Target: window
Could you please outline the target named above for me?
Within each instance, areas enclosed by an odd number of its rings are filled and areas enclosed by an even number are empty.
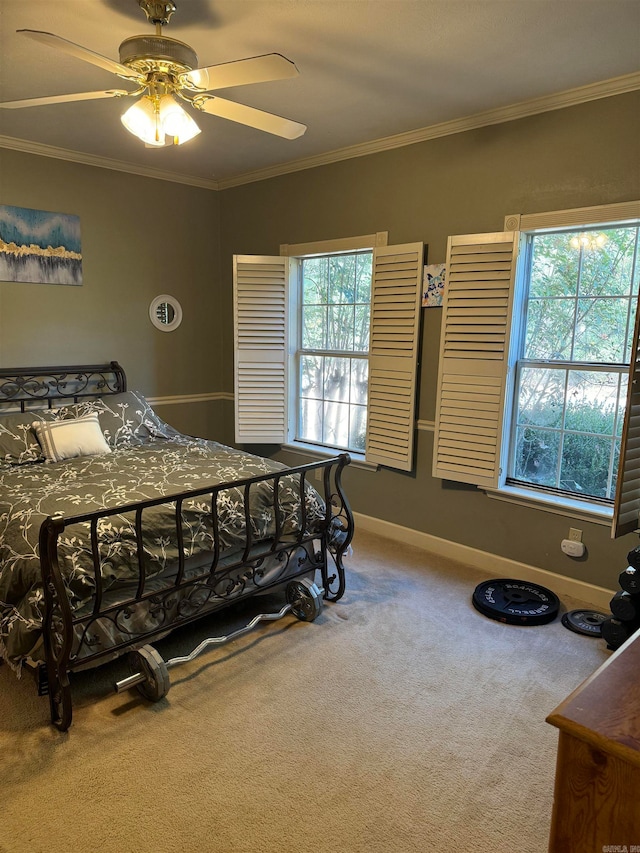
[[[605,512],[624,484],[618,483],[618,470],[639,483],[638,441],[635,408],[627,403],[636,392],[627,379],[637,366],[637,312],[640,265],[638,233],[639,202],[507,218],[508,232],[450,237],[447,261],[447,287],[443,315],[433,476],[475,484],[489,490],[518,490],[536,501]],[[637,514],[640,491],[632,486],[626,497],[628,519]]]
[[[299,266],[301,315],[299,327],[298,369],[295,373],[299,376],[296,438],[302,441],[364,453],[366,442],[369,342],[372,263],[372,250],[352,254],[328,255],[302,259]]]
[[[508,482],[561,491],[573,496],[613,500],[615,493],[633,330],[638,298],[638,226],[572,231],[555,231],[526,236],[524,313],[525,320],[518,344],[515,397]]]
[[[413,449],[417,358],[420,323],[424,250],[423,243],[386,246],[386,232],[378,235],[282,247],[280,256],[235,256],[234,267],[235,395],[236,442],[243,443],[283,443],[332,451],[348,450],[371,462],[410,471],[413,465]]]

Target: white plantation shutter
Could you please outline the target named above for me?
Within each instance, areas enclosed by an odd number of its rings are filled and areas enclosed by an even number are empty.
[[[287,376],[289,259],[285,257],[247,256],[234,256],[235,423],[235,440],[239,443],[284,443],[287,438]]]
[[[413,455],[414,421],[418,342],[422,291],[423,257],[423,243],[396,245],[375,248],[373,262],[367,432],[365,460],[404,470],[411,470]]]
[[[612,526],[612,539],[637,530],[640,526],[639,520],[640,504],[640,355],[639,348],[640,326],[640,309],[636,313],[634,336],[630,360],[629,382],[622,438]]]
[[[512,306],[519,231],[449,237],[440,352],[433,471],[435,477],[490,487],[498,487],[511,325]]]

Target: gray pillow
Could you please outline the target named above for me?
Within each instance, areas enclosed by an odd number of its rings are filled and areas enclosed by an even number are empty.
[[[69,416],[66,408],[46,410],[32,410],[22,413],[0,414],[0,464],[6,465],[21,465],[44,461],[44,455],[31,425],[36,421],[46,421],[61,420]]]
[[[68,408],[73,409],[73,416],[76,417],[97,412],[101,429],[110,447],[118,447],[143,444],[157,438],[169,438],[175,435],[176,431],[159,418],[141,393],[130,391],[113,395],[97,400],[80,402]]]
[[[178,433],[158,416],[141,393],[132,391],[111,395],[97,400],[88,400],[54,409],[32,410],[22,413],[0,414],[0,463],[2,467],[43,462],[45,458],[32,426],[33,422],[40,420],[49,421],[80,417],[97,412],[101,429],[110,448],[144,444],[156,438],[171,438]]]

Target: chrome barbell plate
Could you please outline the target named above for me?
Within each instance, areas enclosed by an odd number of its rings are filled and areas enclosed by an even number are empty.
[[[154,702],[160,700],[168,693],[170,686],[170,678],[165,661],[153,646],[146,645],[128,655],[131,674],[140,673],[144,676],[144,680],[136,685],[139,692],[146,698]]]
[[[309,622],[314,621],[321,612],[323,604],[322,593],[316,584],[306,578],[291,581],[287,586],[286,591],[287,600],[291,606],[291,611],[298,619]]]

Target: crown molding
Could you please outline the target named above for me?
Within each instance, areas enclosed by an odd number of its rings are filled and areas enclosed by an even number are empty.
[[[365,156],[438,138],[580,104],[599,99],[626,93],[640,89],[640,71],[630,74],[506,106],[372,141],[331,151],[321,155],[305,158],[280,165],[241,174],[231,178],[217,181],[220,190],[358,157]]]
[[[216,191],[219,187],[216,181],[199,178],[147,167],[127,162],[74,151],[27,140],[0,135],[0,147],[18,151],[116,171],[198,187]]]
[[[245,173],[217,181],[168,172],[118,160],[73,151],[26,140],[0,135],[0,147],[113,170],[213,190],[222,190],[287,174],[398,148],[495,124],[499,124],[604,98],[640,90],[640,71],[545,96],[535,98],[453,120],[355,145]]]

